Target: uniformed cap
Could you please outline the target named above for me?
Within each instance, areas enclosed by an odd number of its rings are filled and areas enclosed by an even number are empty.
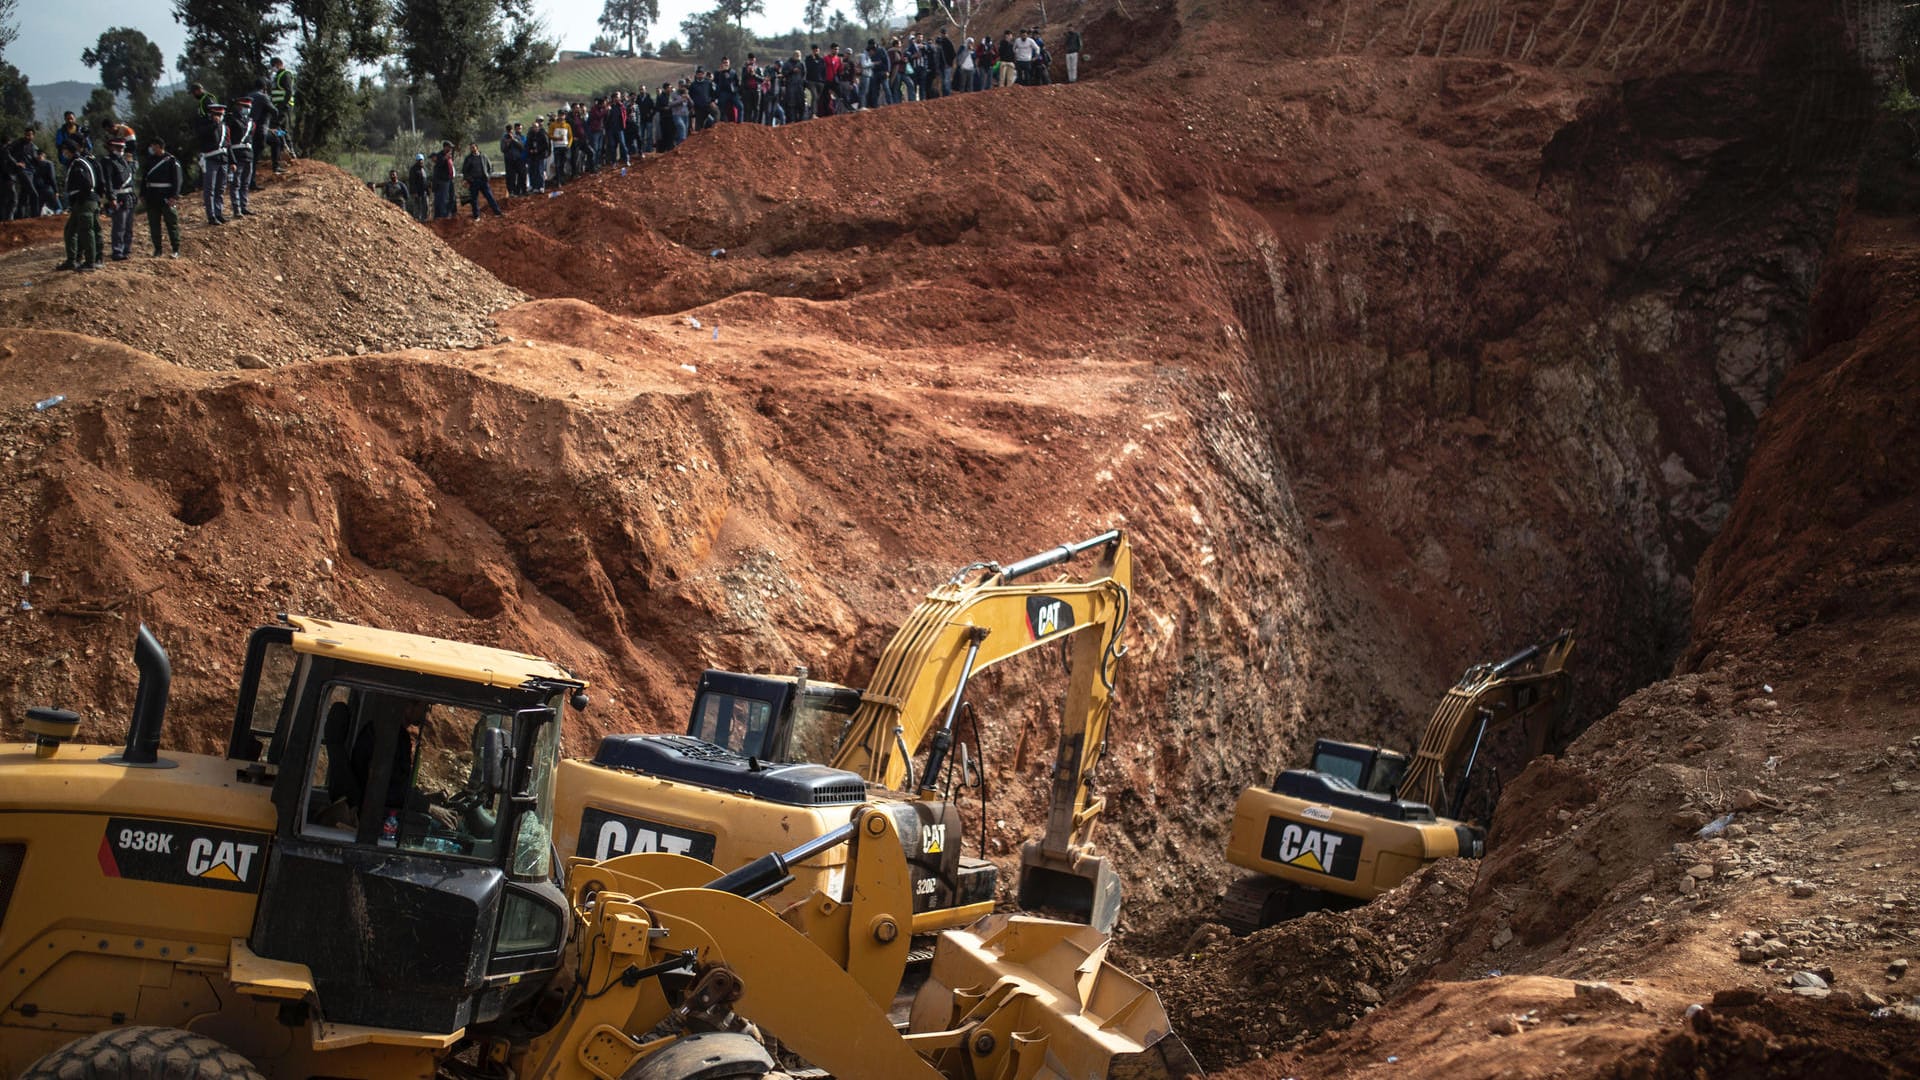
[[[110,149],[123,149],[125,146],[125,140],[119,139],[111,139],[106,143]]]
[[[207,107],[210,112],[224,112],[226,109],[226,105],[215,102],[209,104]]]

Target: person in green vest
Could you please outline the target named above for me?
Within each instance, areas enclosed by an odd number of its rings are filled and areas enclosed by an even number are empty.
[[[270,138],[273,173],[282,172],[280,157],[281,142],[291,138],[295,100],[295,85],[293,73],[286,67],[284,60],[276,56],[271,61],[268,95],[275,114],[274,123],[279,132],[285,133],[284,138]]]

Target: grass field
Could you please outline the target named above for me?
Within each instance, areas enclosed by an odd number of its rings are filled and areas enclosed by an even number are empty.
[[[668,61],[639,58],[586,58],[565,60],[556,63],[541,89],[529,97],[516,114],[546,113],[565,102],[590,100],[595,95],[611,87],[635,89],[642,85],[656,90],[661,82],[690,75],[695,65],[692,61]]]

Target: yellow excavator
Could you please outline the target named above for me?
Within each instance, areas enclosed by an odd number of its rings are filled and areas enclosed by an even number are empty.
[[[941,937],[905,1024],[889,1020],[913,921],[910,874],[895,815],[874,803],[853,807],[835,830],[727,872],[685,854],[645,853],[559,864],[552,856],[552,795],[562,710],[586,708],[585,684],[557,666],[524,654],[296,616],[253,633],[225,757],[160,750],[171,672],[164,650],[143,626],[135,643],[140,682],[125,747],[78,744],[76,712],[30,709],[23,743],[0,744],[0,1075],[35,1080],[257,1080],[261,1078],[544,1080],[701,1080],[819,1069],[842,1079],[1186,1076],[1196,1072],[1153,993],[1105,961],[1106,938],[1086,925],[1002,915]],[[777,913],[763,902],[791,880],[789,868],[831,850],[845,851],[843,889],[812,892]]]
[[[1475,665],[1441,698],[1412,757],[1387,748],[1317,739],[1310,768],[1281,770],[1270,786],[1247,788],[1237,800],[1227,854],[1231,864],[1256,872],[1231,884],[1220,909],[1221,921],[1241,934],[1320,908],[1355,906],[1387,891],[1425,865],[1444,857],[1480,857],[1484,851],[1484,829],[1464,815],[1488,735],[1518,727],[1528,760],[1544,752],[1568,713],[1571,677],[1564,666],[1575,642],[1569,630],[1545,642],[1530,646],[1500,662]]]
[[[1017,898],[1022,909],[1061,911],[1109,931],[1121,906],[1121,882],[1092,845],[1104,801],[1090,795],[1091,774],[1105,746],[1113,689],[1131,597],[1131,556],[1125,535],[1117,529],[1009,564],[978,563],[965,567],[918,605],[884,650],[865,690],[809,678],[706,671],[699,680],[685,735],[614,735],[603,740],[590,761],[565,761],[558,771],[559,849],[597,860],[636,850],[686,854],[731,870],[766,852],[823,836],[845,823],[852,808],[872,803],[893,814],[913,874],[915,934],[964,925],[993,910],[996,868],[983,858],[962,856],[962,825],[954,794],[980,777],[977,731],[971,754],[957,731],[970,678],[994,664],[1050,646],[1060,647],[1066,662],[1064,704],[1045,832],[1022,849]],[[795,894],[834,889],[845,873],[845,851],[829,848],[792,867]],[[1025,580],[1089,551],[1098,561],[1081,582]]]

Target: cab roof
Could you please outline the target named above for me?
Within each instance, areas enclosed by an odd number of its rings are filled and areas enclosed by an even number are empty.
[[[298,615],[283,616],[295,632],[292,644],[296,652],[336,657],[371,665],[455,679],[498,688],[515,688],[537,680],[580,687],[587,685],[564,669],[535,656],[500,649]]]

